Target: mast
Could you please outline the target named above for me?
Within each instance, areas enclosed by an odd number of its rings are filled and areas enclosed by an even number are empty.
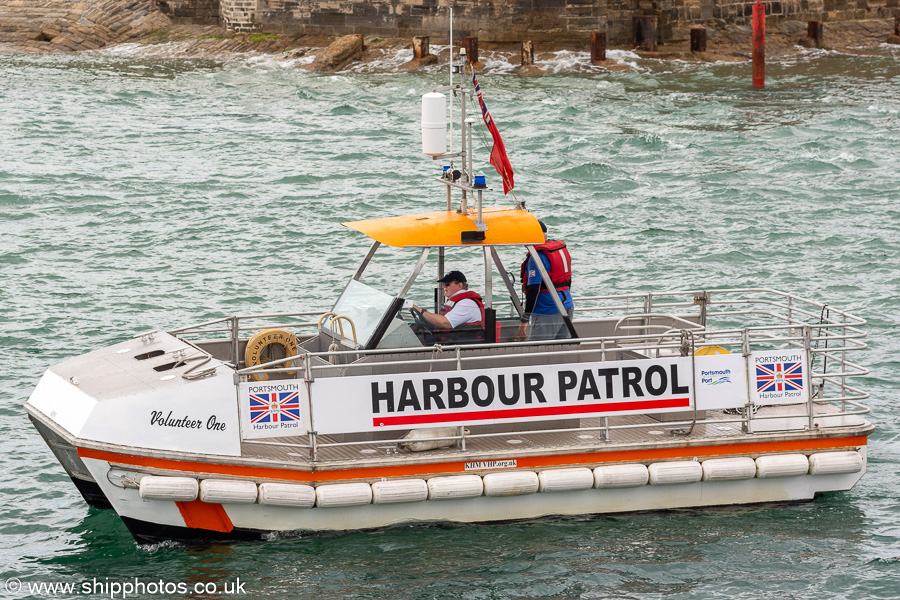
[[[451,53],[451,82],[454,75],[459,75],[459,83],[452,83],[448,86],[436,86],[431,92],[450,92],[450,134],[449,151],[438,154],[429,154],[433,160],[445,160],[450,162],[450,168],[445,167],[444,174],[437,180],[446,186],[448,210],[452,210],[452,188],[458,189],[461,193],[460,213],[468,216],[470,196],[474,201],[477,215],[475,222],[476,228],[473,238],[464,241],[482,241],[487,227],[483,220],[482,205],[482,195],[484,190],[492,190],[486,186],[484,175],[475,176],[474,171],[473,140],[473,128],[476,120],[467,114],[466,105],[467,96],[474,99],[475,90],[467,86],[467,81],[464,71],[467,60],[465,56],[465,49],[461,47],[458,54],[463,58],[460,65],[454,64],[455,53]],[[453,106],[453,97],[459,95],[460,138],[459,151],[454,151]],[[461,170],[453,169],[456,158],[460,159]]]
[[[454,64],[453,39],[453,6],[452,1],[449,8],[450,12],[449,48],[449,88],[453,89],[453,68]],[[449,145],[449,152],[453,154],[453,100],[454,94],[451,94],[449,100],[449,123],[450,138]],[[450,198],[448,189],[448,203]]]

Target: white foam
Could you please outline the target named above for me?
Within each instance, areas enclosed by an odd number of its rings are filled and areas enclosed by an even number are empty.
[[[646,70],[639,67],[637,61],[641,57],[634,52],[625,50],[607,50],[607,58],[615,62],[639,71]]]
[[[883,114],[889,114],[894,115],[900,113],[900,107],[888,107],[876,105],[871,105],[867,107],[867,111],[871,112]]]
[[[546,69],[548,73],[558,74],[563,72],[588,71],[595,68],[590,61],[590,54],[587,52],[577,52],[566,50],[562,50],[552,53],[552,58],[543,60],[540,64]]]
[[[403,48],[395,52],[390,50],[386,51],[381,57],[370,61],[351,63],[345,70],[350,72],[361,73],[367,73],[390,72],[398,71],[402,65],[412,60],[414,56],[412,48]]]

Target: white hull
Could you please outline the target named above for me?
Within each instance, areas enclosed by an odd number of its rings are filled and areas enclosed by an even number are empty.
[[[215,503],[202,508],[224,512],[231,530],[213,533],[223,538],[264,537],[268,534],[330,532],[377,528],[403,524],[426,523],[478,523],[532,519],[541,517],[610,514],[628,512],[810,500],[818,493],[848,490],[865,474],[866,447],[861,447],[862,468],[858,472],[833,474],[808,474],[795,476],[652,485],[615,489],[588,489],[558,492],[537,492],[505,497],[479,497],[445,500],[427,500],[326,508],[314,507],[267,506],[256,503]],[[116,477],[110,477],[110,463],[97,459],[85,459],[84,462],[117,512],[131,527],[135,523],[169,527],[159,539],[177,538],[203,541],[210,532],[187,520],[183,511],[174,501],[141,499],[138,487],[120,487],[111,483]],[[140,541],[155,541],[152,536],[133,531]],[[174,536],[172,530],[182,531]]]

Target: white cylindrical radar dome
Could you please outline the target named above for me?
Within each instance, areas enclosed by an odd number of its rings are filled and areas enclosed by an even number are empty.
[[[446,127],[447,123],[446,110],[446,96],[440,93],[433,92],[422,95],[422,133],[423,153],[432,156],[438,156],[446,153],[447,142],[446,137]]]

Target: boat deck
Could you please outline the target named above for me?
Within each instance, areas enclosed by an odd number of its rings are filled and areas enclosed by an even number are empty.
[[[329,470],[392,464],[492,460],[514,457],[591,452],[605,452],[629,448],[696,445],[702,442],[721,443],[730,438],[739,438],[740,442],[747,442],[767,434],[782,434],[791,438],[807,435],[820,435],[824,432],[864,427],[869,423],[860,416],[841,414],[838,407],[830,405],[817,405],[815,422],[817,431],[810,433],[808,415],[799,416],[806,405],[760,407],[751,420],[752,433],[743,433],[741,416],[720,411],[707,411],[703,420],[699,420],[691,430],[690,421],[662,421],[647,415],[633,415],[608,418],[608,431],[602,418],[582,419],[580,429],[552,431],[521,431],[486,435],[466,435],[464,450],[457,446],[418,452],[407,450],[394,441],[377,441],[334,444],[338,442],[328,436],[320,435],[316,469]],[[314,466],[310,454],[308,436],[261,441],[243,441],[242,446],[243,459],[270,461],[302,468]]]

